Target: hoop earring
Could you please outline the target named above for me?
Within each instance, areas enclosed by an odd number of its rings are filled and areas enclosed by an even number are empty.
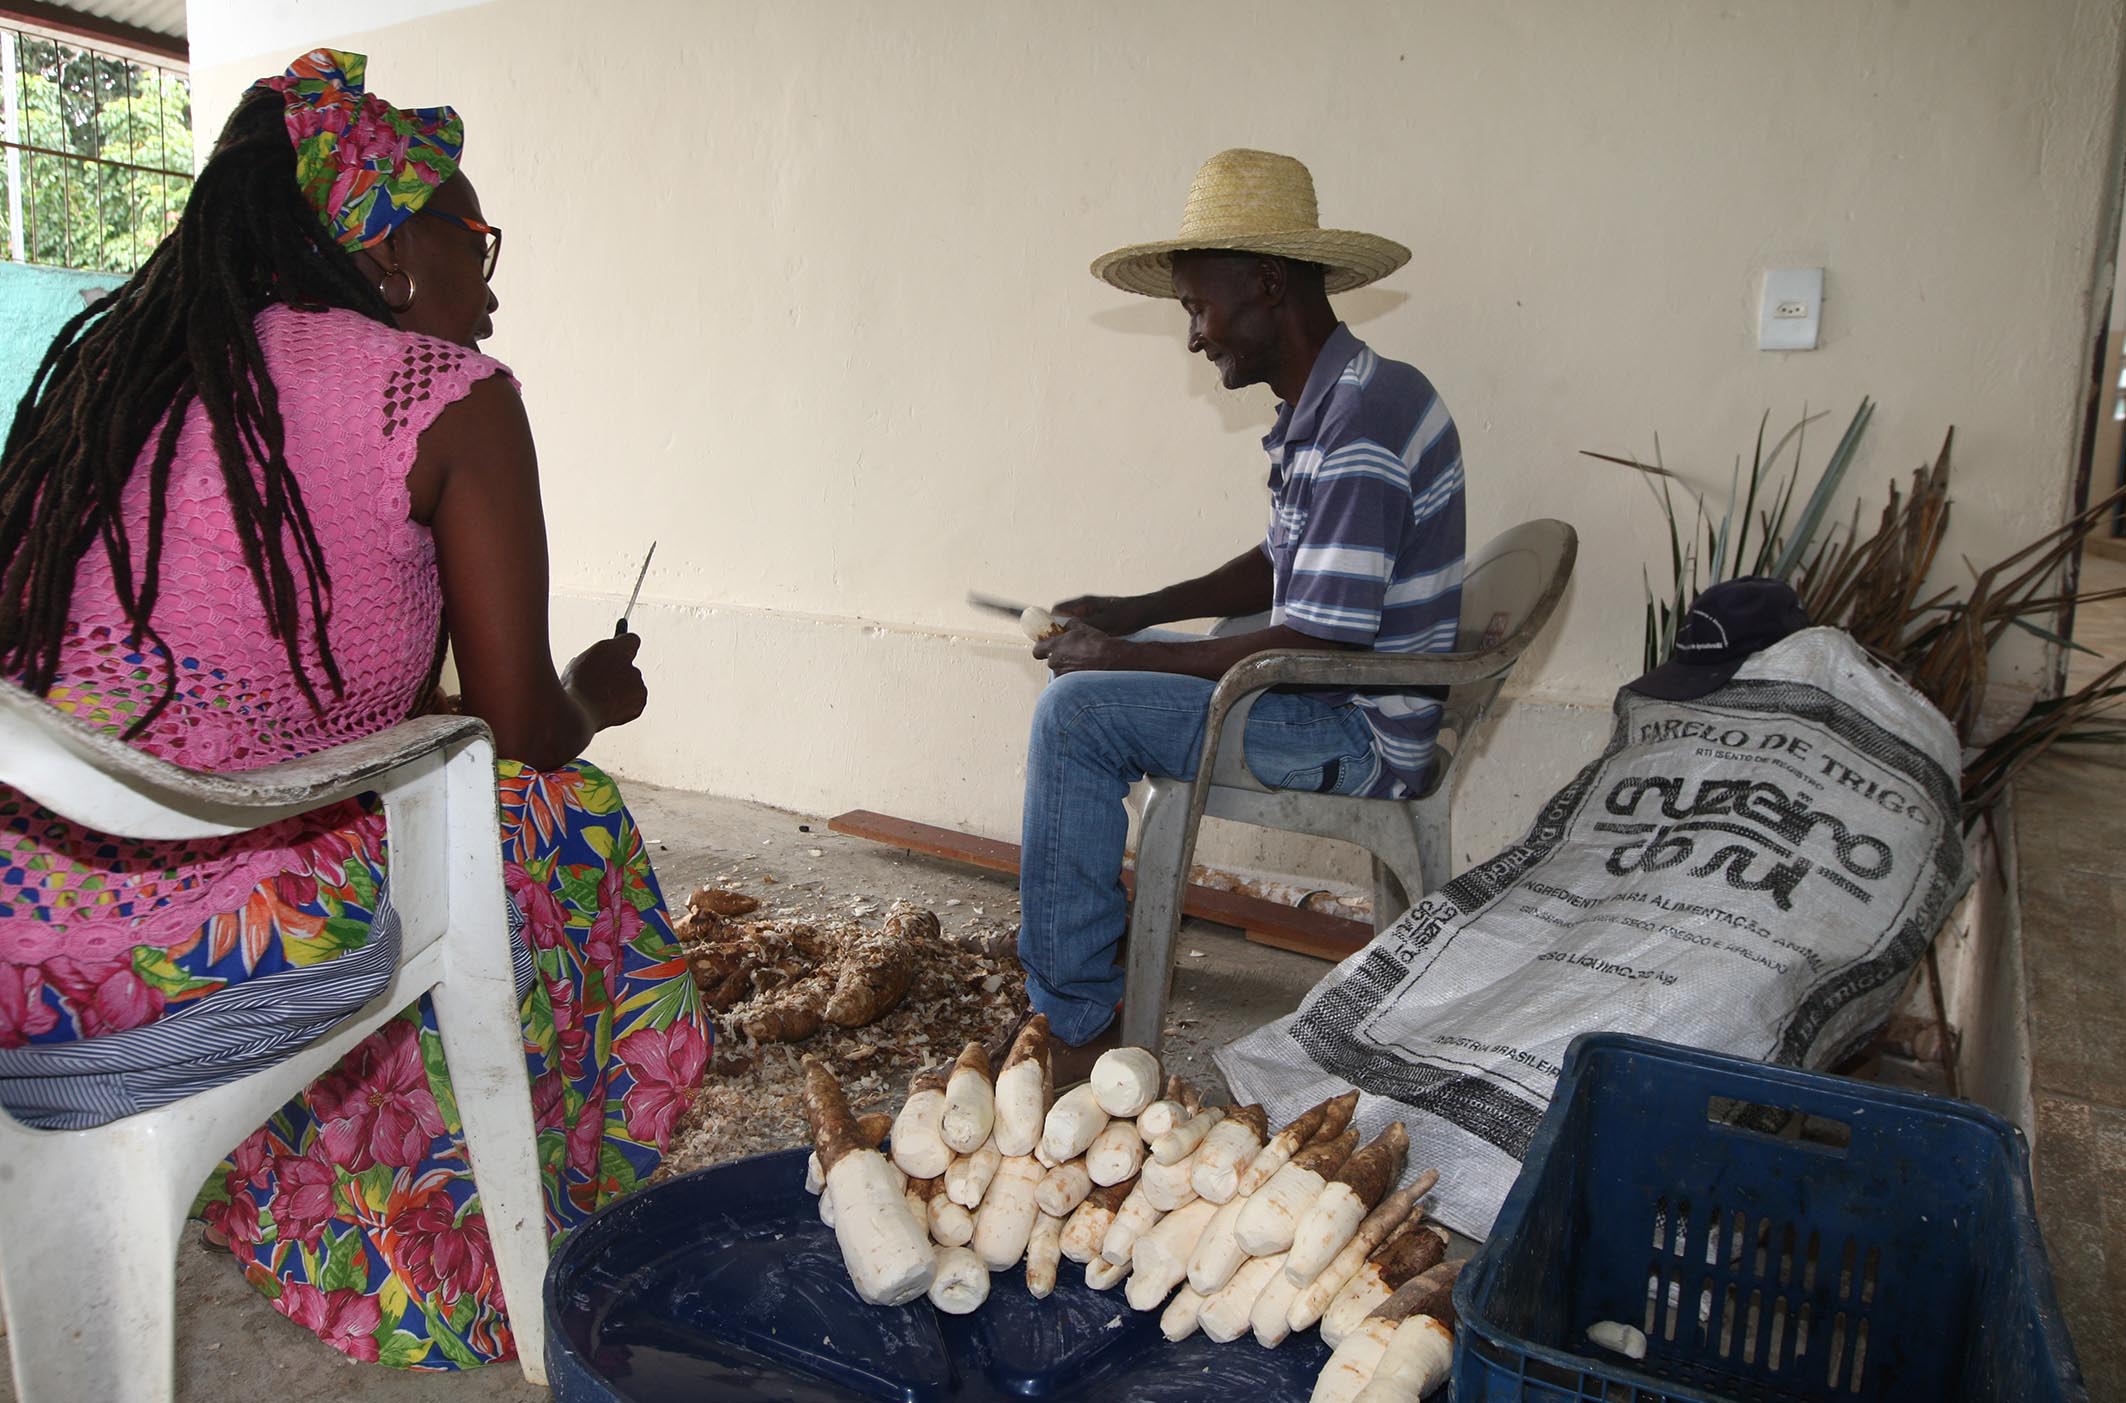
[[[385,274],[384,280],[378,283],[377,292],[389,310],[396,314],[408,311],[414,303],[417,293],[417,288],[410,274],[401,269],[393,269]],[[405,285],[404,300],[394,301],[389,289],[393,278],[402,279]]]

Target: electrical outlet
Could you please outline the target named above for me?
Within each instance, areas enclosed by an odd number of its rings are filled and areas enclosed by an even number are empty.
[[[1764,270],[1759,309],[1759,347],[1763,350],[1811,350],[1818,347],[1824,282],[1823,268],[1786,268]]]

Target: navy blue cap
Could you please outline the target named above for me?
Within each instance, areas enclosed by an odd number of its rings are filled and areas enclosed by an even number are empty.
[[[1725,581],[1706,589],[1694,600],[1681,623],[1670,660],[1629,684],[1632,691],[1665,700],[1695,700],[1725,685],[1751,656],[1811,624],[1792,587],[1781,579],[1754,576]]]

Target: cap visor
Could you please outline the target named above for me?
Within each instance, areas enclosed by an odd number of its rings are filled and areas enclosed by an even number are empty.
[[[1671,660],[1627,684],[1628,689],[1650,698],[1678,701],[1695,700],[1717,690],[1731,680],[1748,659],[1744,658],[1717,664],[1691,664]]]

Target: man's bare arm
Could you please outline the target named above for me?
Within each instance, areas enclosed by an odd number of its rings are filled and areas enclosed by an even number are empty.
[[[1171,673],[1215,680],[1240,661],[1259,652],[1278,649],[1362,650],[1364,645],[1325,640],[1279,625],[1243,634],[1181,642],[1137,642],[1105,634],[1075,619],[1063,634],[1036,644],[1033,652],[1057,674],[1081,671],[1142,671]]]
[[[1252,547],[1209,573],[1147,594],[1132,596],[1080,596],[1055,605],[1052,611],[1061,618],[1081,620],[1099,633],[1121,636],[1161,624],[1190,619],[1250,615],[1271,608],[1274,581],[1270,560],[1259,547]]]

